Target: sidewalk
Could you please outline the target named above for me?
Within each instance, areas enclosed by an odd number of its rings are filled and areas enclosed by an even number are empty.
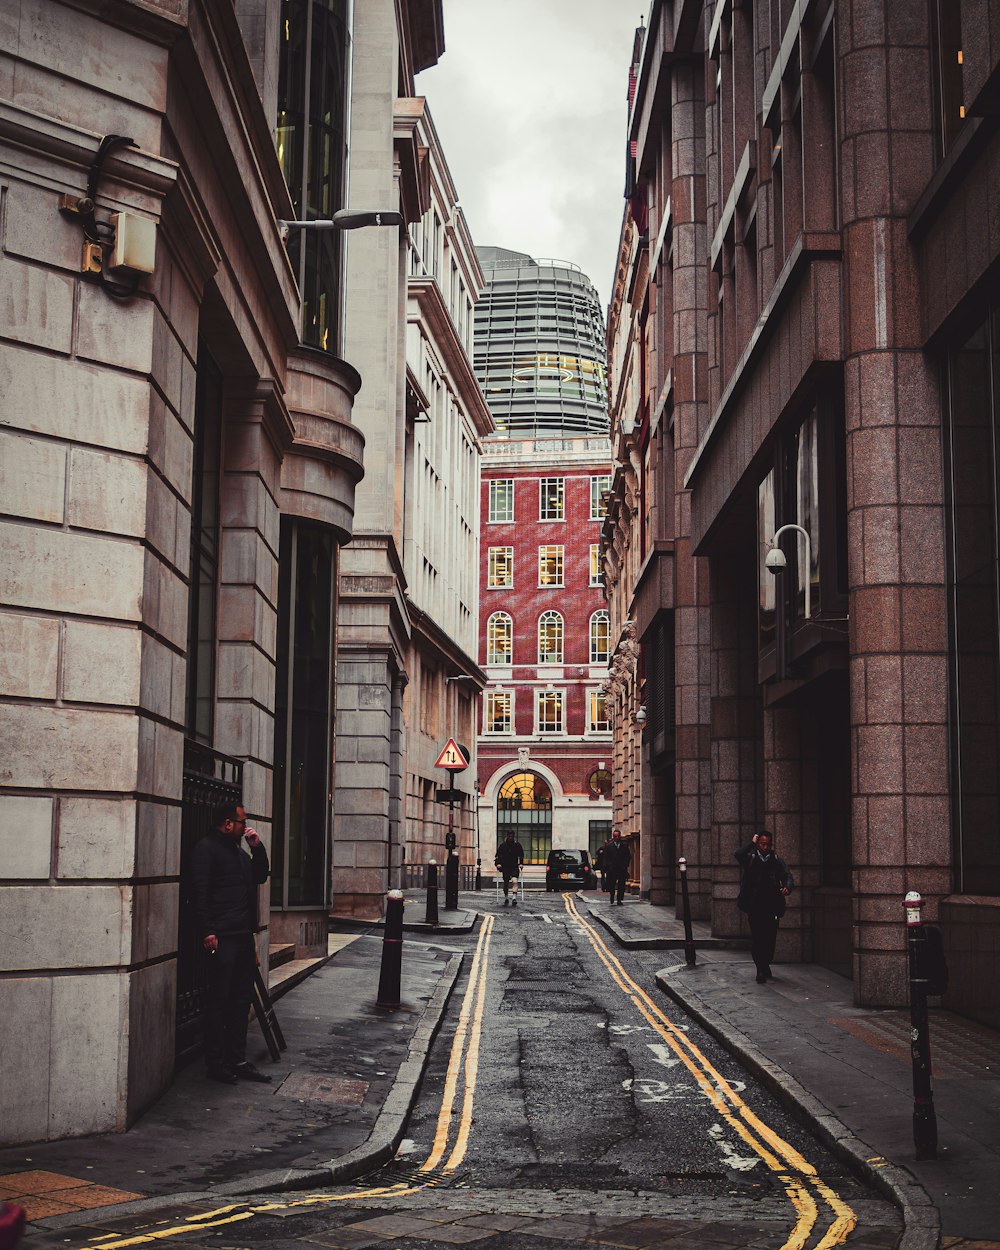
[[[271,1062],[256,1020],[250,1026],[248,1057],[273,1078],[270,1085],[242,1082],[232,1087],[208,1082],[199,1059],[177,1074],[171,1087],[127,1132],[0,1149],[0,1196],[26,1208],[30,1222],[51,1231],[107,1219],[189,1202],[345,1181],[391,1159],[401,1139],[431,1047],[462,965],[462,955],[432,947],[413,934],[404,945],[399,1009],[376,1006],[383,937],[377,924],[359,933],[355,924],[330,942],[335,953],[329,962],[278,1000],[274,1008],[288,1046],[277,1062]],[[476,912],[442,912],[432,940],[447,946],[447,935],[469,933],[477,921]]]
[[[851,1162],[902,1209],[907,1226],[902,1250],[934,1250],[938,1245],[960,1249],[969,1238],[979,1250],[1000,1245],[1000,1034],[945,1010],[932,1010],[930,1024],[939,1157],[925,1162],[914,1159],[909,1011],[870,1010],[854,1006],[852,982],[816,965],[775,965],[776,981],[757,986],[749,954],[708,938],[706,925],[695,923],[696,966],[683,963],[683,927],[670,910],[634,900],[610,909],[603,895],[582,895],[589,913],[625,947],[672,949],[680,953],[656,976],[659,986],[717,1038],[822,1136],[827,1145]]]

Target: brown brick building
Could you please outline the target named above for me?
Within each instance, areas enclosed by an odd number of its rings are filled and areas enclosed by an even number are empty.
[[[648,848],[641,885],[657,901],[671,901],[675,857],[687,856],[696,911],[720,934],[738,931],[736,849],[756,828],[770,828],[801,884],[782,927],[780,955],[853,975],[859,1002],[886,1005],[906,999],[902,894],[919,889],[944,933],[953,976],[948,1005],[995,1022],[1000,980],[996,940],[1000,919],[1000,714],[997,557],[1000,208],[1000,4],[911,0],[655,2],[634,49],[629,192],[609,332],[612,433],[617,469],[604,539],[613,646],[635,624],[642,655],[621,693],[619,711],[647,710],[641,738],[629,715],[616,716],[616,750],[639,760],[639,812]],[[777,540],[787,566],[775,575],[764,564],[776,534]]]

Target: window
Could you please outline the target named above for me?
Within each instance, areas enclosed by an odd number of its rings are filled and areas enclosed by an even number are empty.
[[[513,546],[499,546],[488,548],[488,589],[513,588]]]
[[[490,734],[510,734],[512,730],[512,695],[510,691],[489,690],[486,695],[484,732]]]
[[[935,148],[938,161],[942,160],[953,144],[965,120],[966,113],[964,99],[962,34],[962,0],[931,0],[931,48],[935,119]]]
[[[288,516],[281,518],[278,597],[278,642],[275,691],[271,899],[274,906],[325,906],[328,900],[329,803],[335,710],[335,678],[332,661],[336,651],[336,620],[337,548],[331,531]]]
[[[546,611],[540,616],[538,624],[538,664],[563,664],[563,655],[564,626],[562,617],[557,611]]]
[[[590,664],[607,663],[609,656],[610,628],[609,612],[605,609],[599,609],[592,616],[590,622]]]
[[[561,690],[537,690],[536,695],[536,709],[537,733],[562,733],[564,729],[564,712],[565,692]]]
[[[589,585],[592,587],[599,587],[604,585],[603,571],[600,552],[600,544],[590,544],[590,564]]]
[[[539,587],[562,587],[564,583],[564,545],[544,545],[539,547],[539,560],[538,581]]]
[[[611,731],[611,725],[606,694],[602,691],[597,689],[591,689],[588,693],[588,733],[606,733]]]
[[[504,612],[497,612],[490,616],[487,623],[487,647],[486,664],[510,664],[512,659],[512,619],[510,615]]]
[[[543,521],[550,520],[563,520],[565,516],[565,478],[544,478],[540,480],[540,496],[539,519]]]
[[[606,514],[606,505],[603,497],[611,488],[611,475],[598,475],[590,477],[590,520],[602,520]]]
[[[514,479],[494,479],[489,482],[489,522],[510,522],[514,520]]]
[[[278,73],[277,153],[295,210],[294,218],[329,218],[343,205],[347,170],[347,119],[351,45],[348,0],[327,0],[321,5],[302,0],[285,0]],[[341,293],[343,249],[340,230],[291,230],[286,246],[301,296],[303,343],[339,356],[342,352]]]
[[[199,343],[196,383],[192,512],[190,558],[190,582],[187,662],[186,729],[189,737],[206,744],[212,744],[215,689],[216,606],[219,554],[219,535],[218,531],[222,437],[222,375],[203,344]]]

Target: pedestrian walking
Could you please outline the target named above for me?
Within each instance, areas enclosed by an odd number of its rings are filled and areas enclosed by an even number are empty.
[[[747,916],[751,932],[751,950],[756,969],[756,980],[759,985],[773,978],[771,967],[780,919],[785,913],[786,899],[794,885],[794,879],[785,862],[774,852],[771,835],[765,830],[754,835],[750,844],[737,850],[735,856],[742,868],[740,889],[737,901],[738,906]]]
[[[516,840],[513,832],[508,832],[504,840],[497,848],[495,859],[495,865],[502,875],[503,881],[504,905],[517,905],[520,870],[524,862],[524,853],[521,844]]]
[[[239,1079],[268,1083],[271,1079],[246,1059],[246,1040],[256,964],[255,932],[258,924],[258,887],[269,878],[269,861],[265,847],[256,831],[246,823],[246,813],[240,806],[224,805],[215,808],[215,829],[200,840],[192,851],[189,883],[206,966],[205,1048],[208,1079],[231,1085]],[[249,855],[240,847],[244,836],[250,849]]]
[[[614,829],[610,841],[604,848],[603,864],[610,896],[609,905],[622,904],[630,861],[630,849],[627,843],[623,842],[620,829]]]
[[[601,880],[600,887],[603,892],[608,893],[608,888],[607,873],[605,865],[605,853],[612,840],[609,835],[596,853],[595,862],[596,868],[600,875]]]

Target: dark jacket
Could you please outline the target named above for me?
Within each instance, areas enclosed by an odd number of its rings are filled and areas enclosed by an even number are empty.
[[[511,874],[517,872],[524,861],[524,853],[521,844],[516,841],[509,843],[506,839],[498,845],[495,858],[495,863],[504,873]]]
[[[604,873],[615,878],[626,875],[630,864],[631,852],[628,844],[623,839],[616,842],[613,840],[605,845],[602,866]]]
[[[762,856],[753,842],[735,851],[735,856],[742,868],[741,884],[737,903],[743,912],[764,911],[777,916],[783,915],[785,910],[785,897],[781,893],[782,887],[791,890],[794,886],[794,879],[785,862],[773,850],[766,856]]]
[[[242,848],[238,839],[213,831],[200,840],[193,849],[189,870],[190,889],[199,936],[252,933],[257,927],[257,887],[268,879],[270,862],[263,844],[253,847],[250,856]]]

